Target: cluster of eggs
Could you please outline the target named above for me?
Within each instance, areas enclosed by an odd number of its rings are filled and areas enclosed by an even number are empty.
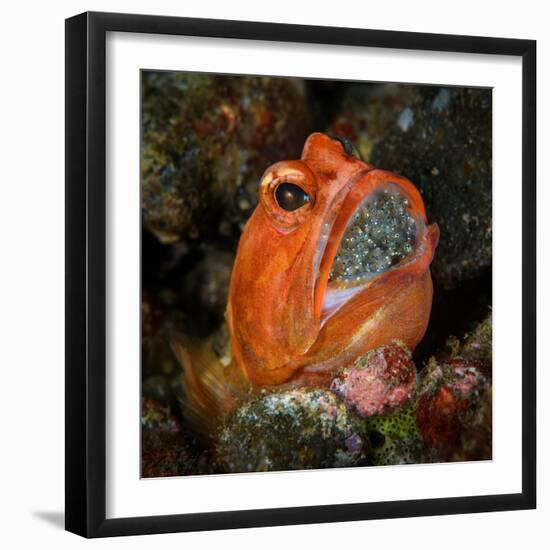
[[[404,259],[413,251],[417,229],[415,220],[408,211],[408,200],[399,191],[387,188],[371,194],[353,216],[345,232],[332,266],[330,280],[346,282],[361,282],[375,275],[384,272]]]

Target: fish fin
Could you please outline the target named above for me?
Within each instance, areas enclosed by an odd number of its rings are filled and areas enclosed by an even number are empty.
[[[243,392],[244,381],[235,375],[235,369],[233,365],[225,365],[215,353],[208,342],[200,343],[186,336],[180,334],[172,336],[171,347],[183,371],[183,390],[182,407],[184,416],[195,432],[204,435],[213,435],[226,418],[235,408],[238,402],[239,395]],[[236,379],[239,383],[235,384]]]

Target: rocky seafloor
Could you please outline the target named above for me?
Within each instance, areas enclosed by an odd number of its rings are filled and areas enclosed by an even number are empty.
[[[317,81],[260,77],[239,77],[151,71],[142,73],[142,430],[142,477],[155,477],[179,475],[491,459],[492,372],[491,305],[492,257],[491,90]],[[339,135],[352,141],[366,161],[409,178],[421,192],[430,222],[437,222],[442,232],[432,267],[434,299],[430,322],[424,339],[412,354],[398,340],[372,351],[336,375],[330,387],[263,392],[241,405],[213,435],[194,432],[186,421],[181,404],[185,397],[181,369],[170,345],[174,334],[183,334],[212,349],[222,360],[227,359],[228,341],[224,318],[229,279],[241,230],[256,205],[258,183],[265,168],[280,160],[299,158],[305,138],[314,130]]]

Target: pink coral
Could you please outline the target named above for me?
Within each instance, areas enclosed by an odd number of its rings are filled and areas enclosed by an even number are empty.
[[[373,350],[360,358],[350,367],[340,372],[338,376],[331,382],[331,390],[344,400],[348,408],[355,410],[360,416],[367,417],[375,415],[385,415],[397,411],[410,402],[414,394],[416,383],[416,370],[409,351],[402,343],[396,341],[390,344],[382,346]]]

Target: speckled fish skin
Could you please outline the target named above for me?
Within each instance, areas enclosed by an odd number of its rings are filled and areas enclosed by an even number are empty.
[[[397,339],[403,341],[411,351],[423,337],[430,314],[433,290],[429,268],[438,242],[439,230],[436,224],[428,225],[422,198],[414,185],[403,177],[374,167],[346,153],[341,142],[316,132],[307,139],[300,160],[279,162],[265,172],[260,188],[260,202],[243,229],[232,274],[226,315],[231,339],[233,368],[240,370],[254,387],[327,385],[335,371],[373,348]],[[370,274],[362,281],[328,280],[343,237],[354,215],[371,195],[386,189],[402,194],[409,213],[417,225],[412,253],[387,270]],[[303,188],[310,200],[303,206],[293,211],[283,210],[277,203],[274,190],[285,181]]]

